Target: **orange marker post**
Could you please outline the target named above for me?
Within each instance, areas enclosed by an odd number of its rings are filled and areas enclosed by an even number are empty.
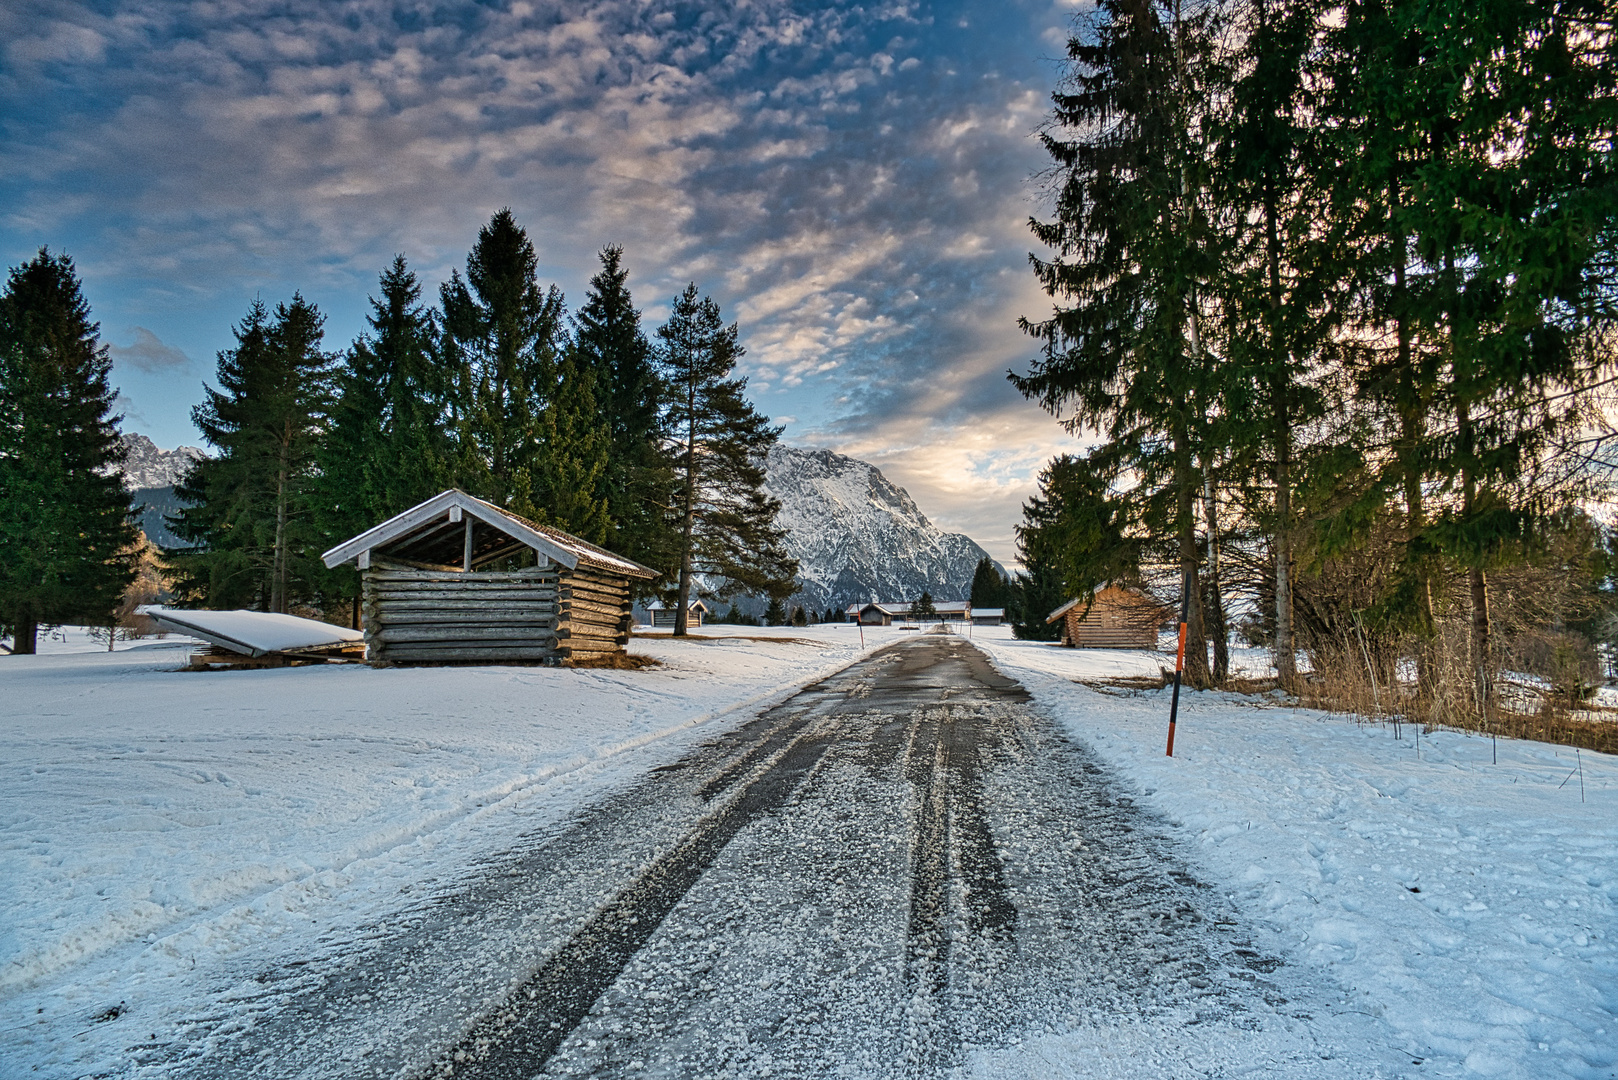
[[[1182,577],[1182,607],[1179,620],[1178,643],[1167,741],[1166,756],[1173,757],[1174,741],[1184,659],[1189,607],[1189,574]]]

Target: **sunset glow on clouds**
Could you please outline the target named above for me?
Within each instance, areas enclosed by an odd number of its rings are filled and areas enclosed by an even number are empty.
[[[788,423],[787,442],[830,447],[875,462],[943,526],[967,532],[1004,560],[1034,473],[1052,453],[1075,446],[1051,417],[1019,398],[1003,377],[1034,353],[1014,321],[1048,308],[1027,267],[1029,214],[1039,212],[1036,140],[1072,5],[1055,3],[818,5],[767,2],[703,5],[660,0],[514,4],[137,0],[93,6],[23,1],[0,8],[0,256],[13,265],[44,244],[74,255],[115,362],[133,428],[168,446],[198,440],[187,416],[231,331],[255,295],[273,303],[299,289],[329,315],[327,347],[341,348],[358,332],[380,268],[400,251],[435,291],[495,209],[509,205],[535,241],[544,274],[577,303],[604,244],[623,244],[636,298],[654,326],[684,282],[695,280],[740,324],[755,401]]]

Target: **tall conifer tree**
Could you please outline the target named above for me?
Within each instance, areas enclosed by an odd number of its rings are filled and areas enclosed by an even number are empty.
[[[462,444],[457,459],[458,483],[477,495],[522,515],[540,514],[535,488],[540,416],[557,378],[557,364],[562,345],[564,302],[557,288],[542,289],[537,280],[538,259],[532,244],[508,208],[500,210],[481,231],[467,262],[465,280],[457,272],[441,289],[445,357],[456,373],[454,404],[457,432]]]
[[[1345,178],[1365,215],[1369,264],[1383,269],[1382,303],[1370,305],[1374,323],[1394,326],[1400,369],[1377,385],[1401,411],[1422,410],[1426,419],[1402,441],[1397,471],[1405,489],[1416,565],[1428,551],[1448,556],[1466,569],[1471,616],[1469,657],[1475,704],[1487,702],[1493,655],[1488,570],[1526,540],[1532,508],[1517,494],[1524,469],[1558,427],[1577,419],[1557,398],[1591,379],[1581,342],[1613,314],[1614,274],[1611,244],[1618,215],[1612,147],[1618,135],[1611,11],[1601,0],[1515,0],[1487,5],[1371,0],[1350,5],[1331,45],[1334,129],[1342,135]],[[1445,503],[1428,522],[1421,479],[1438,482]]]
[[[370,332],[353,342],[335,376],[335,398],[318,453],[319,469],[315,486],[316,516],[326,545],[336,544],[432,496],[447,486],[454,458],[447,426],[449,378],[437,355],[437,330],[432,311],[421,303],[421,285],[401,255],[380,275],[380,296],[371,298]],[[358,579],[346,566],[328,589],[335,600],[357,596]]]
[[[1199,465],[1218,400],[1200,330],[1198,285],[1217,275],[1219,253],[1202,198],[1206,118],[1200,109],[1214,94],[1219,72],[1211,60],[1215,33],[1209,8],[1186,9],[1158,0],[1102,0],[1082,30],[1069,39],[1069,77],[1054,97],[1053,124],[1041,138],[1056,164],[1059,183],[1053,220],[1030,222],[1036,238],[1056,252],[1051,259],[1033,258],[1038,281],[1058,305],[1046,321],[1022,324],[1044,347],[1028,375],[1011,377],[1018,389],[1076,428],[1095,424],[1142,479],[1144,520],[1176,540],[1179,569],[1190,597],[1186,673],[1192,685],[1206,685],[1210,675],[1202,612],[1195,509],[1202,485]]]
[[[193,421],[218,455],[195,462],[175,491],[185,506],[170,521],[174,532],[193,546],[173,555],[185,594],[212,607],[251,607],[284,614],[294,600],[311,596],[324,570],[318,560],[323,538],[312,514],[316,453],[329,403],[333,358],[321,350],[324,316],[297,293],[289,303],[278,304],[273,314],[258,300],[235,329],[238,347],[218,353],[218,389],[205,388],[205,402],[192,410]]]
[[[1272,494],[1270,533],[1275,584],[1274,659],[1282,684],[1291,687],[1296,678],[1292,585],[1299,431],[1322,415],[1325,404],[1315,380],[1336,325],[1341,281],[1348,271],[1334,230],[1329,195],[1338,171],[1327,158],[1308,86],[1326,6],[1321,0],[1245,0],[1239,11],[1240,40],[1228,109],[1216,122],[1216,152],[1210,192],[1232,234],[1226,266],[1216,280],[1221,315],[1217,335],[1229,411],[1244,422],[1227,426],[1240,465],[1261,475]]]
[[[610,458],[605,482],[613,548],[649,566],[667,566],[671,547],[667,501],[669,478],[660,450],[662,436],[659,386],[650,343],[641,329],[641,314],[633,305],[620,247],[609,246],[600,253],[601,269],[591,280],[585,301],[575,317],[575,346],[580,370],[593,373],[595,396],[610,433]]]
[[[775,523],[781,502],[764,494],[764,457],[783,429],[774,427],[743,398],[747,379],[730,377],[735,364],[743,354],[735,324],[724,325],[717,303],[700,295],[694,282],[674,301],[668,321],[656,331],[661,342],[658,358],[666,396],[666,455],[674,482],[672,497],[678,539],[676,636],[684,636],[694,579],[700,575],[717,582],[716,593],[726,599],[738,592],[766,595],[778,602],[795,592],[797,564],[784,550],[785,531]]]
[[[34,653],[39,623],[73,621],[105,625],[134,573],[136,529],[132,523],[130,501],[118,469],[125,457],[116,429],[108,352],[101,343],[70,258],[41,249],[36,257],[10,271],[0,302],[0,622],[11,631],[15,653]]]
[[[556,383],[539,418],[533,478],[537,504],[534,516],[593,543],[606,544],[611,534],[610,504],[607,497],[611,447],[608,426],[603,420],[597,403],[595,373],[577,366],[575,355],[570,349],[561,355],[556,370]]]

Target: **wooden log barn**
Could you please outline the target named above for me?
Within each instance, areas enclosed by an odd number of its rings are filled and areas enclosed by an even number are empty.
[[[362,573],[362,606],[367,657],[373,665],[483,663],[575,663],[623,652],[629,635],[633,583],[657,578],[657,572],[562,531],[536,523],[452,488],[323,553],[324,565],[333,567],[353,561]]]
[[[1102,648],[1156,649],[1159,628],[1166,619],[1172,616],[1172,608],[1143,590],[1109,583],[1096,588],[1089,597],[1079,597],[1065,603],[1047,617],[1047,623],[1061,620],[1063,624],[1061,644],[1068,647]]]

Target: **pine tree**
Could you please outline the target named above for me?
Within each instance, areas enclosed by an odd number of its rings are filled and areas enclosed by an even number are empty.
[[[1069,40],[1070,69],[1066,85],[1053,96],[1053,126],[1041,138],[1056,164],[1059,178],[1054,220],[1030,222],[1036,238],[1056,252],[1052,259],[1033,259],[1039,282],[1058,305],[1047,321],[1022,324],[1044,347],[1027,376],[1011,376],[1015,386],[1075,429],[1094,424],[1142,480],[1141,521],[1174,538],[1181,575],[1191,600],[1187,640],[1187,676],[1192,685],[1206,685],[1210,675],[1202,613],[1195,507],[1201,491],[1200,459],[1208,450],[1207,420],[1217,412],[1218,396],[1201,336],[1199,283],[1215,279],[1222,257],[1202,199],[1207,118],[1197,110],[1216,95],[1220,70],[1210,61],[1217,32],[1207,9],[1189,13],[1156,0],[1100,0],[1090,30]]]
[[[436,353],[436,328],[432,312],[420,303],[421,285],[401,255],[380,276],[381,296],[371,298],[370,333],[354,341],[335,377],[336,396],[317,455],[319,464],[314,501],[323,544],[332,546],[427,499],[448,486],[453,454],[447,425],[449,381]],[[357,595],[358,577],[345,567],[334,584],[334,596],[351,599]]]
[[[610,526],[609,547],[647,565],[660,567],[671,564],[672,538],[668,527],[667,498],[671,483],[660,450],[662,439],[659,387],[652,349],[643,331],[627,285],[628,271],[622,265],[623,248],[610,245],[600,253],[601,270],[591,279],[584,303],[574,318],[574,344],[579,370],[593,374],[597,405],[607,424],[610,442],[605,488]]]
[[[105,626],[133,574],[137,532],[119,469],[126,454],[117,434],[107,349],[101,344],[71,258],[41,249],[35,258],[11,269],[0,302],[0,558],[0,621],[11,632],[14,653],[33,654],[39,623],[76,621]]]
[[[783,603],[779,597],[772,596],[769,601],[763,619],[764,624],[770,626],[786,625],[787,617]]]
[[[910,613],[912,620],[919,622],[933,619],[938,617],[937,609],[929,591],[925,590],[911,606]]]
[[[976,565],[969,595],[970,606],[975,609],[980,608],[1005,608],[1007,603],[1008,581],[989,556],[985,555]]]
[[[548,396],[548,403],[540,414],[533,477],[536,505],[531,515],[593,543],[605,544],[611,532],[610,506],[607,492],[611,449],[609,428],[602,420],[596,403],[594,372],[576,367],[572,353],[566,351],[558,361],[556,383]]]
[[[1227,113],[1218,120],[1212,195],[1233,235],[1226,268],[1217,280],[1222,316],[1218,332],[1228,410],[1243,422],[1227,426],[1242,468],[1260,473],[1274,497],[1269,530],[1275,582],[1275,664],[1282,684],[1291,687],[1296,679],[1292,586],[1298,432],[1323,414],[1325,403],[1315,378],[1337,325],[1342,280],[1349,274],[1329,203],[1337,172],[1324,147],[1307,84],[1326,7],[1320,0],[1247,0],[1242,9],[1242,43],[1234,59],[1237,70]]]
[[[294,599],[313,595],[325,569],[318,563],[323,538],[312,512],[317,449],[329,407],[333,357],[320,351],[324,318],[315,307],[296,293],[290,303],[278,304],[273,315],[257,300],[234,331],[238,347],[218,353],[218,389],[206,388],[205,402],[193,409],[192,419],[218,456],[197,461],[178,485],[175,493],[185,506],[169,521],[174,532],[193,546],[173,554],[184,595],[213,607],[251,607],[284,614]]]
[[[556,384],[564,308],[562,296],[554,286],[544,292],[537,281],[538,258],[528,237],[508,209],[502,209],[481,230],[467,261],[465,280],[456,271],[441,289],[445,360],[457,373],[453,408],[460,445],[456,468],[458,482],[472,493],[525,516],[541,515],[535,487],[541,413],[549,403],[546,394]]]
[[[1025,572],[1018,575],[1015,581],[1008,613],[1015,637],[1022,640],[1047,641],[1060,640],[1061,624],[1046,622],[1048,615],[1066,601],[1067,595],[1059,573],[1054,566],[1035,555],[1024,553]]]
[[[1350,191],[1368,209],[1370,248],[1398,286],[1392,302],[1372,310],[1384,327],[1390,317],[1421,362],[1404,366],[1423,380],[1391,397],[1403,408],[1421,407],[1425,421],[1399,470],[1407,491],[1420,486],[1411,473],[1438,481],[1446,501],[1431,522],[1411,504],[1412,553],[1419,567],[1426,551],[1442,553],[1466,570],[1471,613],[1469,663],[1479,709],[1488,701],[1493,654],[1488,569],[1521,553],[1536,511],[1519,481],[1551,436],[1580,419],[1572,394],[1598,375],[1583,344],[1610,315],[1615,284],[1611,246],[1618,227],[1618,188],[1611,148],[1618,133],[1613,87],[1618,80],[1609,8],[1598,0],[1513,0],[1482,6],[1451,0],[1437,4],[1379,2],[1351,4],[1331,49],[1336,130],[1343,133]]]
[[[725,326],[713,299],[700,296],[694,282],[674,300],[669,320],[656,331],[661,343],[658,356],[665,393],[665,457],[674,482],[672,497],[678,535],[678,604],[674,635],[683,637],[694,578],[700,574],[717,583],[716,593],[723,598],[741,591],[766,594],[777,604],[796,591],[797,564],[784,550],[785,531],[775,523],[781,504],[764,493],[764,457],[783,429],[773,426],[744,399],[746,378],[729,378],[743,351],[737,341],[737,326]]]

